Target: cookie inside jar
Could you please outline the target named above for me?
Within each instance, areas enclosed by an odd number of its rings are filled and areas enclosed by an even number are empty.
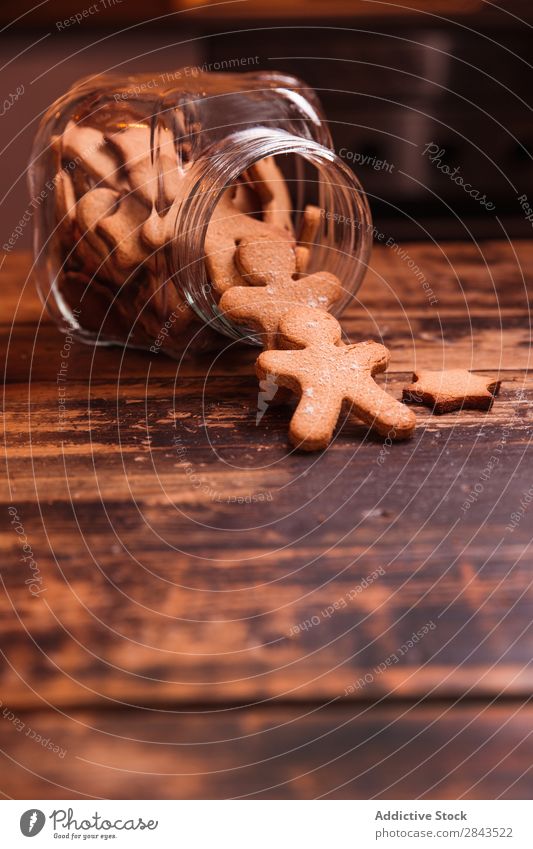
[[[230,320],[220,308],[222,296],[230,288],[247,284],[234,259],[240,241],[266,238],[292,248],[297,276],[324,269],[340,277],[344,295],[333,307],[339,313],[362,281],[370,247],[368,203],[355,176],[336,155],[316,97],[301,80],[274,73],[215,74],[200,73],[193,78],[178,72],[126,77],[103,74],[79,82],[51,106],[41,121],[34,144],[29,175],[31,196],[47,197],[35,214],[35,267],[38,288],[56,323],[89,343],[137,346],[178,356],[224,345],[224,336],[260,345],[252,329]]]
[[[92,341],[113,342],[149,348],[163,337],[159,348],[171,354],[182,351],[189,337],[197,331],[194,313],[169,281],[163,252],[165,245],[173,236],[176,210],[185,173],[173,136],[169,130],[125,107],[87,108],[68,121],[62,132],[51,139],[55,168],[55,251],[60,267],[55,280],[56,294],[65,318],[77,323]]]
[[[111,110],[108,105],[104,110],[88,109],[68,121],[62,133],[53,137],[51,144],[55,161],[55,241],[61,267],[56,279],[56,293],[66,318],[76,319],[82,331],[104,342],[118,342],[145,348],[156,348],[171,354],[181,353],[194,336],[193,349],[214,345],[219,336],[202,327],[196,315],[169,278],[165,249],[175,236],[179,206],[190,187],[187,180],[190,163],[171,131],[159,122],[145,120],[131,109]],[[291,197],[283,173],[272,156],[256,162],[222,193],[206,230],[205,265],[216,298],[230,287],[244,283],[233,259],[238,236],[261,237],[271,233],[295,246]],[[307,256],[303,252],[298,259],[303,271]]]

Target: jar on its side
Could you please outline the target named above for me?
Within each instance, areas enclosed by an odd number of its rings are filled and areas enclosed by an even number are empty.
[[[356,291],[366,271],[371,245],[371,220],[366,197],[355,175],[334,153],[330,135],[315,94],[298,79],[275,73],[192,74],[188,71],[124,77],[101,75],[80,81],[46,112],[36,137],[29,172],[30,189],[36,210],[34,240],[36,277],[40,294],[59,326],[89,343],[137,346],[178,356],[194,341],[191,351],[214,344],[220,333],[253,342],[259,340],[219,314],[217,293],[206,266],[206,238],[212,217],[226,192],[230,192],[240,212],[268,225],[273,214],[296,240],[307,202],[319,207],[320,219],[305,271],[329,270],[342,280],[345,294],[334,310],[339,313]],[[266,180],[259,186],[259,174],[275,173],[278,192]]]

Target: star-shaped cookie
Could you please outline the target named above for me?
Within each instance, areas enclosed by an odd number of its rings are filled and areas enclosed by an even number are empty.
[[[453,369],[440,371],[421,370],[413,373],[413,383],[403,388],[403,401],[422,404],[432,407],[432,411],[438,414],[445,413],[464,408],[483,410],[489,410],[495,397],[499,390],[501,382],[484,376],[474,374],[464,369]]]

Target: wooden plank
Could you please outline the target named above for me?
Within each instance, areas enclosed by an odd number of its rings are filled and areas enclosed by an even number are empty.
[[[352,340],[370,337],[382,341],[392,349],[392,370],[407,371],[416,366],[502,369],[530,367],[531,327],[527,284],[533,271],[533,250],[529,241],[512,244],[501,242],[485,243],[479,246],[449,243],[439,246],[406,243],[390,249],[378,244],[373,253],[371,267],[356,298],[343,315],[343,327]],[[33,382],[55,380],[60,363],[64,337],[52,325],[37,296],[32,283],[28,254],[13,254],[8,256],[1,271],[3,309],[0,328],[0,345],[7,383]],[[76,341],[69,354],[68,382],[108,379],[113,381],[126,370],[128,377],[173,378],[177,370],[175,362],[166,357],[117,348],[93,348]],[[242,373],[251,374],[255,351],[230,344],[231,348],[222,356],[204,356],[180,363],[178,377]],[[431,287],[438,303],[432,305],[422,282],[421,274]],[[17,329],[15,338],[12,333],[13,323]]]
[[[532,364],[530,316],[525,312],[518,314],[494,314],[490,316],[408,315],[399,318],[381,311],[378,316],[352,311],[343,318],[343,327],[351,341],[371,338],[386,345],[391,352],[390,372],[411,372],[415,368],[466,368],[474,370],[530,369]],[[177,362],[165,356],[118,348],[94,348],[77,341],[70,346],[66,372],[67,385],[80,381],[113,381],[120,395],[120,386],[124,379],[138,378],[143,381],[164,378],[179,384],[183,378],[195,376],[209,382],[217,375],[253,374],[253,365],[258,349],[229,342],[230,349]],[[16,341],[10,331],[0,329],[1,369],[5,372],[7,384],[27,384],[31,378],[32,391],[38,381],[56,382],[62,359],[61,352],[66,339],[53,327],[45,324],[38,328],[31,324],[17,326]]]
[[[187,362],[178,372],[171,359],[118,349],[93,349],[76,342],[69,354],[66,413],[60,423],[56,377],[63,338],[49,323],[36,329],[36,301],[17,328],[7,351],[6,415],[7,473],[0,498],[4,506],[1,635],[7,661],[0,680],[17,708],[35,706],[43,699],[63,705],[113,701],[144,705],[186,701],[337,698],[347,692],[354,701],[391,692],[400,695],[510,692],[529,695],[533,681],[530,669],[531,585],[529,569],[531,534],[527,517],[510,531],[507,526],[529,487],[531,379],[528,374],[530,331],[521,271],[533,268],[533,248],[520,243],[518,261],[511,246],[492,243],[482,246],[500,290],[496,299],[491,278],[473,246],[409,246],[410,254],[440,285],[446,308],[438,318],[426,301],[420,306],[420,283],[405,259],[390,249],[376,250],[374,268],[384,281],[382,289],[367,286],[368,306],[351,308],[345,323],[352,337],[381,335],[393,350],[393,371],[386,385],[398,397],[413,365],[468,365],[495,377],[503,367],[507,380],[491,414],[467,412],[439,417],[417,408],[420,425],[412,442],[388,446],[351,423],[324,455],[287,453],[288,408],[276,407],[256,427],[257,387],[252,371],[254,352],[246,349]],[[8,506],[13,504],[46,589],[32,597],[27,581],[32,579]],[[374,674],[412,635],[430,621],[437,625],[405,655]],[[22,267],[9,256],[6,275],[13,306]],[[458,281],[468,285],[469,314]],[[372,681],[356,689],[353,684],[370,672]],[[377,570],[380,575],[361,591],[364,581]]]
[[[532,706],[513,702],[491,707],[483,703],[413,707],[408,705],[269,708],[207,712],[104,712],[76,711],[67,716],[44,712],[10,715],[0,723],[0,742],[3,792],[9,797],[22,799],[89,798],[163,799],[226,798],[281,798],[285,799],[334,798],[481,799],[494,798],[529,799],[533,791],[531,730],[533,719]]]
[[[455,471],[468,461],[468,479],[479,474],[504,435],[505,460],[511,470],[529,446],[531,427],[529,412],[533,395],[533,379],[519,371],[505,372],[503,388],[491,412],[464,411],[435,417],[426,407],[414,406],[419,425],[411,441],[388,448],[381,439],[368,435],[365,429],[347,421],[325,455],[308,455],[290,451],[286,437],[291,408],[283,405],[271,408],[257,426],[257,382],[253,375],[239,377],[239,397],[235,396],[234,377],[213,376],[206,384],[194,377],[182,378],[176,385],[157,378],[148,383],[125,378],[119,390],[111,383],[98,381],[90,386],[75,381],[67,387],[65,413],[61,408],[56,386],[32,387],[30,396],[17,384],[6,388],[4,425],[8,450],[8,487],[0,491],[1,500],[68,499],[94,500],[95,494],[117,501],[120,497],[162,503],[200,503],[212,507],[218,496],[242,495],[259,490],[288,492],[297,504],[309,488],[319,491],[349,463],[354,480],[364,480],[370,467],[374,477],[382,478],[388,468],[387,488],[404,465],[412,476],[412,484],[416,492],[423,468],[443,475],[449,486],[455,479]],[[411,373],[392,374],[385,385],[398,398]],[[511,498],[516,498],[516,487],[528,482],[518,478]],[[499,373],[485,368],[484,373],[495,377]],[[474,460],[483,464],[476,474]],[[306,473],[313,469],[312,480]]]
[[[5,552],[3,613],[0,628],[7,658],[15,670],[31,669],[36,694],[8,667],[1,682],[17,705],[33,705],[40,696],[57,703],[81,703],[91,697],[143,704],[168,700],[255,700],[270,696],[334,698],[393,656],[413,633],[431,621],[437,625],[420,644],[352,694],[354,699],[393,691],[404,696],[422,693],[497,692],[530,693],[533,682],[530,666],[532,615],[530,524],[527,518],[509,531],[510,519],[528,488],[531,450],[520,427],[510,432],[499,454],[500,428],[489,429],[475,441],[466,428],[426,432],[415,445],[397,445],[381,466],[377,461],[383,446],[372,442],[328,452],[325,468],[305,455],[284,462],[286,477],[252,470],[234,479],[210,470],[201,445],[180,466],[168,448],[155,449],[147,461],[148,472],[130,455],[66,456],[57,461],[55,478],[50,458],[35,458],[37,504],[18,500],[18,479],[12,501],[34,554],[46,590],[34,599],[25,583],[32,574],[19,557],[21,545],[7,514],[2,542]],[[481,481],[480,475],[493,455],[502,459]],[[202,488],[193,499],[188,467]],[[380,574],[362,591],[369,574]]]
[[[364,305],[389,312],[406,309],[461,310],[464,314],[492,309],[527,309],[529,284],[533,268],[533,243],[528,239],[509,242],[496,240],[475,245],[466,242],[420,243],[407,242],[388,247],[378,241],[374,246],[368,271],[357,297]],[[11,316],[16,317],[17,323],[46,317],[33,285],[32,263],[30,253],[17,252],[7,255],[1,270],[3,313],[1,323],[11,323]],[[439,302],[433,307],[428,301],[427,290],[422,285],[417,267],[430,284]]]

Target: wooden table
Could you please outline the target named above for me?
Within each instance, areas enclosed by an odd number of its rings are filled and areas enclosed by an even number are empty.
[[[3,488],[1,632],[1,789],[7,797],[223,798],[228,797],[530,798],[533,792],[532,543],[533,493],[530,354],[531,328],[527,287],[533,273],[533,245],[502,243],[407,244],[404,253],[380,245],[358,298],[342,321],[351,338],[382,339],[393,353],[387,386],[397,397],[414,367],[466,367],[505,380],[490,414],[469,411],[439,416],[417,407],[418,429],[410,442],[388,446],[353,424],[344,426],[327,453],[287,453],[287,407],[271,408],[256,427],[257,392],[252,349],[238,349],[177,366],[162,355],[72,344],[68,357],[66,425],[59,428],[57,373],[65,340],[42,312],[29,277],[30,257],[10,254],[2,270],[2,346],[4,351],[7,484]],[[415,267],[424,273],[438,301],[432,304]]]

